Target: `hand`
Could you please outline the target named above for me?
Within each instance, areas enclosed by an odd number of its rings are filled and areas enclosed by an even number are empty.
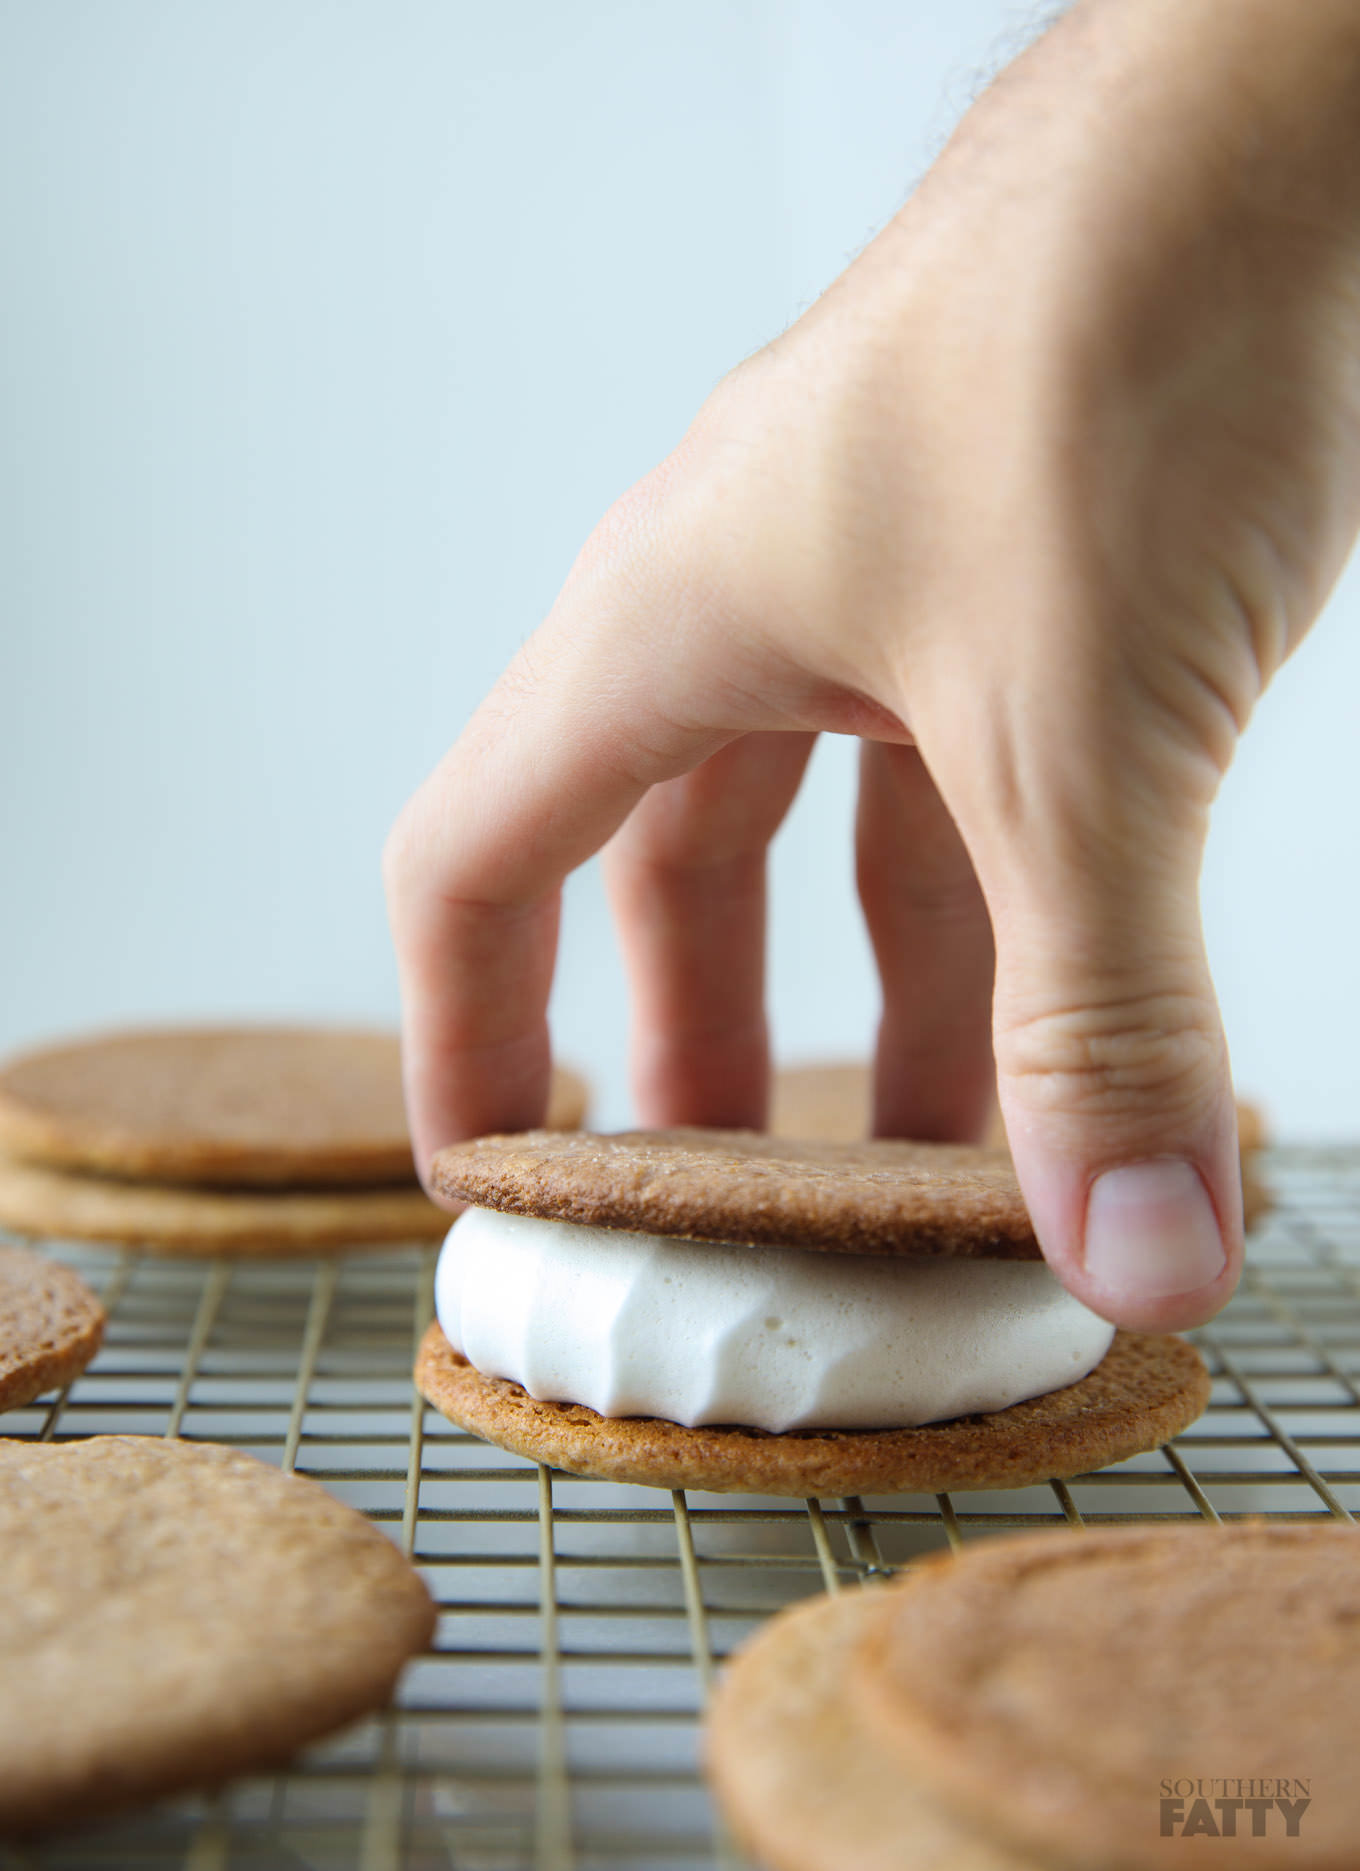
[[[1211,800],[1258,695],[1323,603],[1360,517],[1360,26],[1353,6],[1318,0],[1307,14],[1269,0],[1087,0],[985,95],[901,214],[806,317],[718,388],[678,450],[605,516],[548,617],[400,819],[388,847],[386,876],[403,992],[408,1093],[418,1162],[452,1138],[540,1121],[550,1065],[546,1016],[562,878],[608,841],[607,874],[635,1001],[635,1094],[644,1123],[762,1124],[769,1076],[762,978],[765,853],[820,731],[863,738],[857,874],[883,984],[874,1120],[879,1134],[959,1139],[979,1132],[996,1085],[1018,1174],[1048,1261],[1071,1291],[1118,1324],[1163,1329],[1210,1317],[1236,1284],[1242,1245],[1230,1069],[1199,927],[1197,878]]]

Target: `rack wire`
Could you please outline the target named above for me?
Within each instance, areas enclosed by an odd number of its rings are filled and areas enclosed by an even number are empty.
[[[846,1590],[930,1552],[1010,1529],[1264,1515],[1352,1520],[1360,1510],[1360,1149],[1286,1149],[1263,1159],[1276,1206],[1252,1238],[1245,1282],[1227,1311],[1197,1337],[1215,1375],[1209,1413],[1166,1448],[1064,1484],[993,1493],[798,1502],[653,1490],[581,1481],[491,1449],[421,1404],[409,1381],[414,1350],[431,1312],[434,1254],[407,1249],[303,1263],[191,1262],[45,1243],[101,1290],[111,1321],[100,1356],[68,1390],[5,1417],[0,1432],[46,1440],[122,1431],[225,1442],[313,1477],[378,1522],[420,1567],[441,1609],[434,1646],[406,1670],[392,1708],[307,1752],[288,1771],[238,1782],[213,1798],[174,1801],[122,1822],[27,1847],[0,1847],[3,1871],[89,1871],[168,1866],[197,1871],[737,1871],[742,1863],[714,1818],[699,1775],[698,1722],[712,1675],[736,1644],[779,1608],[813,1592]]]

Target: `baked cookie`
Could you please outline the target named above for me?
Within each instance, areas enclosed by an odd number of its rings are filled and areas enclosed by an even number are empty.
[[[1207,1407],[1210,1384],[1203,1362],[1192,1346],[1178,1337],[1119,1333],[1102,1362],[1079,1382],[1002,1410],[909,1429],[856,1431],[802,1430],[774,1433],[728,1425],[691,1428],[652,1417],[606,1418],[583,1405],[536,1401],[517,1383],[481,1374],[453,1349],[436,1322],[422,1340],[415,1372],[416,1387],[447,1419],[501,1448],[575,1475],[658,1487],[758,1493],[802,1498],[1019,1487],[1085,1473],[1157,1446],[1187,1428]]]
[[[432,1174],[444,1194],[509,1217],[505,1239],[446,1251],[437,1283],[437,1313],[417,1358],[417,1388],[451,1420],[496,1445],[576,1474],[648,1485],[809,1496],[1002,1487],[1071,1476],[1152,1448],[1187,1427],[1206,1407],[1210,1383],[1199,1355],[1181,1339],[1109,1332],[1035,1265],[1039,1252],[1007,1157],[978,1150],[906,1143],[806,1144],[748,1134],[681,1130],[606,1136],[536,1133],[476,1139],[440,1152]],[[918,1334],[958,1328],[968,1385],[949,1390],[953,1369],[933,1376],[905,1415],[905,1373],[929,1355]],[[1045,1351],[1029,1396],[1015,1385],[1005,1319],[1038,1305]],[[547,1263],[519,1259],[515,1231],[530,1226],[544,1232],[565,1222],[562,1303],[545,1304]],[[684,1343],[686,1376],[702,1371],[703,1407],[687,1413],[661,1367],[669,1343]],[[876,1394],[849,1405],[865,1414],[822,1417],[846,1368],[868,1373]],[[866,1365],[874,1320],[905,1303],[903,1334]],[[964,1400],[918,1427],[786,1428],[787,1423],[919,1423],[944,1396]],[[711,1254],[719,1288],[688,1317],[684,1299],[704,1283]],[[761,1414],[792,1372],[797,1401],[785,1414]],[[854,1306],[868,1306],[871,1336],[839,1337]],[[1081,1351],[1051,1355],[1072,1328],[1061,1310],[1074,1308]],[[938,1275],[954,1288],[943,1313],[926,1310]],[[1000,1282],[983,1263],[1002,1261],[1011,1298],[983,1300]],[[635,1273],[624,1237],[653,1236]],[[727,1320],[729,1282],[752,1291]],[[499,1273],[488,1296],[479,1278],[491,1256]],[[624,1414],[606,1397],[646,1398]],[[736,1396],[751,1413],[722,1417]],[[922,1268],[903,1285],[904,1260]],[[671,1319],[658,1343],[654,1320]]]
[[[809,1248],[840,1253],[1041,1260],[1042,1256],[1007,1153],[969,1146],[897,1142],[827,1143],[773,1138],[756,1132],[680,1128],[609,1135],[537,1131],[477,1138],[439,1152],[431,1176],[441,1194],[470,1204],[548,1219],[697,1240]]]
[[[704,1768],[724,1817],[744,1851],[767,1871],[994,1871],[1043,1871],[1033,1860],[1002,1849],[963,1828],[907,1773],[849,1691],[849,1679],[858,1648],[877,1627],[881,1599],[893,1588],[871,1585],[801,1602],[772,1620],[736,1656],[721,1677],[706,1718]]]
[[[0,1145],[12,1155],[51,1166],[148,1181],[230,1187],[289,1188],[412,1183],[415,1179],[402,1095],[398,1038],[386,1032],[310,1028],[240,1027],[132,1031],[55,1046],[14,1059],[0,1070]],[[554,1076],[548,1126],[575,1125],[585,1113],[586,1088],[576,1075],[558,1068]]]
[[[0,1441],[0,1548],[5,1554],[5,1591],[0,1597],[0,1826],[7,1836],[63,1826],[181,1789],[214,1787],[234,1775],[281,1764],[306,1743],[387,1702],[402,1664],[430,1640],[436,1613],[418,1574],[375,1526],[308,1479],[278,1472],[239,1452],[211,1445],[118,1435],[60,1445]]]
[[[872,1070],[867,1064],[848,1061],[823,1061],[781,1066],[772,1073],[768,1130],[776,1137],[857,1143],[871,1134],[871,1098]]]
[[[775,1871],[837,1871],[846,1864],[917,1871],[1149,1871],[1208,1862],[1273,1871],[1350,1871],[1360,1819],[1360,1786],[1350,1768],[1360,1708],[1360,1548],[1351,1527],[1321,1522],[1145,1526],[989,1540],[926,1562],[897,1584],[803,1605],[770,1623],[732,1662],[711,1708],[706,1763],[720,1800],[743,1840]]]
[[[25,1248],[0,1247],[0,1410],[22,1406],[43,1393],[71,1382],[90,1363],[102,1340],[106,1313],[93,1292],[73,1271]]]
[[[0,1154],[0,1225],[30,1237],[112,1243],[167,1255],[194,1257],[224,1255],[267,1258],[309,1256],[336,1249],[439,1241],[452,1220],[415,1186],[329,1191],[221,1191],[123,1181],[62,1171]]]

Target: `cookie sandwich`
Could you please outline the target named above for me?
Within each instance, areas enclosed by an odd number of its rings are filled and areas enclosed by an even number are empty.
[[[0,1068],[0,1224],[23,1235],[108,1242],[172,1254],[277,1257],[375,1245],[438,1240],[447,1229],[447,1213],[430,1202],[416,1180],[402,1098],[399,1043],[395,1034],[321,1027],[241,1027],[135,1030],[60,1045],[15,1058]],[[575,1073],[557,1070],[547,1123],[573,1126],[584,1117],[587,1090]]]
[[[452,1227],[437,1270],[435,1319],[420,1349],[415,1379],[424,1396],[455,1423],[506,1449],[580,1475],[653,1485],[805,1496],[1002,1487],[1071,1476],[1155,1447],[1190,1424],[1208,1403],[1208,1376],[1196,1351],[1178,1337],[1119,1332],[1065,1292],[1044,1263],[1007,1154],[957,1146],[898,1143],[806,1143],[741,1132],[675,1130],[612,1135],[533,1133],[475,1139],[440,1152],[432,1173],[439,1192],[469,1206]]]
[[[1328,1519],[1304,1523],[1168,1524],[990,1538],[928,1560],[894,1583],[806,1601],[770,1621],[730,1661],[709,1710],[705,1770],[738,1840],[769,1871],[1123,1871],[1245,1866],[1257,1871],[1351,1871],[1360,1821],[1360,1786],[1351,1763],[1360,1715],[1360,1546],[1353,1528]]]

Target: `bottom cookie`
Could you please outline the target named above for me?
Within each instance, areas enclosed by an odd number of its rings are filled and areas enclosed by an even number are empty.
[[[284,1192],[219,1191],[130,1182],[50,1168],[0,1154],[0,1224],[27,1236],[113,1243],[170,1255],[198,1257],[220,1254],[266,1258],[308,1256],[334,1249],[439,1241],[447,1231],[451,1217],[415,1187]]]
[[[810,1497],[1007,1488],[1072,1477],[1147,1451],[1182,1431],[1202,1413],[1209,1399],[1209,1377],[1196,1349],[1181,1338],[1119,1332],[1102,1363],[1078,1383],[998,1412],[909,1429],[869,1431],[797,1431],[779,1435],[738,1427],[689,1428],[653,1418],[608,1419],[581,1405],[535,1401],[516,1383],[483,1375],[455,1351],[436,1322],[429,1327],[419,1351],[414,1378],[421,1393],[450,1420],[496,1446],[580,1476],[649,1486]]]

